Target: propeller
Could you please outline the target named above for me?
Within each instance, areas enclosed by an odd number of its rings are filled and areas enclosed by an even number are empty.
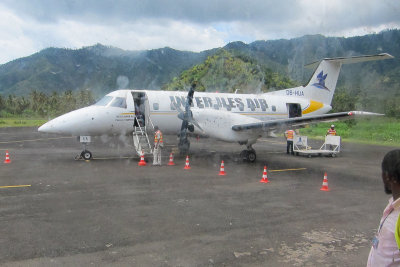
[[[193,102],[193,96],[196,85],[197,84],[193,83],[188,92],[187,99],[185,105],[185,111],[183,112],[177,107],[178,111],[180,111],[178,115],[178,116],[182,121],[181,129],[179,137],[180,137],[179,143],[178,146],[181,153],[183,155],[187,154],[189,150],[190,144],[190,140],[189,142],[187,132],[188,128],[192,133],[194,129],[194,125],[200,129],[201,130],[202,130],[198,123],[193,119],[193,115],[190,109],[191,106]]]

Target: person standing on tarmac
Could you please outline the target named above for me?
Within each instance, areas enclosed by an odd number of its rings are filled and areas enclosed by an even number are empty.
[[[285,135],[287,142],[287,154],[292,153],[290,154],[294,155],[293,146],[293,142],[295,133],[294,130],[288,129],[290,130],[285,131],[284,135]]]
[[[153,160],[153,165],[157,165],[161,166],[161,152],[163,145],[164,147],[163,141],[163,137],[162,133],[157,126],[154,127],[155,132],[154,139]]]
[[[330,129],[327,130],[326,136],[330,135],[331,136],[336,136],[336,133],[335,126],[332,124],[330,128]],[[333,150],[334,149],[333,145],[330,145],[330,150]]]
[[[389,200],[389,202],[384,211],[376,234],[372,241],[372,246],[368,258],[367,267],[378,266],[400,266],[400,216],[399,218],[400,210],[400,148],[389,152],[385,155],[381,165],[384,188],[386,194],[391,194],[392,196]]]
[[[327,135],[336,136],[336,132],[335,127],[332,123],[330,130],[329,128],[326,134],[326,137]]]

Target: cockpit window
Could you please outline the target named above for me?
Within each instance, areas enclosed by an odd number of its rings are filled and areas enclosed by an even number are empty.
[[[94,104],[94,105],[99,106],[106,106],[110,103],[113,98],[112,96],[104,96],[104,97]]]
[[[126,104],[126,99],[121,97],[115,97],[111,103],[110,106],[113,107],[125,108],[127,107]]]

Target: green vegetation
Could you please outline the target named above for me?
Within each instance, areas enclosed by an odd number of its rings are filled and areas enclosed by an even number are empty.
[[[233,93],[236,89],[240,89],[242,93],[264,92],[271,88],[280,89],[293,87],[297,84],[287,77],[282,75],[277,72],[273,72],[271,69],[259,64],[253,59],[237,52],[220,49],[213,55],[208,57],[203,63],[196,65],[188,70],[182,72],[180,76],[173,79],[171,83],[164,85],[162,89],[167,90],[184,90],[189,87],[193,82],[197,83],[196,91],[211,91],[228,92]]]
[[[42,119],[28,118],[30,119],[19,117],[14,117],[12,118],[0,118],[0,128],[3,127],[32,127],[39,126],[43,124],[48,121],[46,119]]]
[[[348,141],[384,145],[400,146],[400,121],[399,119],[383,117],[376,117],[378,118],[360,119],[338,122],[334,122],[335,128],[337,132],[337,135],[341,136],[343,141]],[[300,130],[300,134],[310,137],[323,139],[327,131],[332,123],[319,123]]]
[[[2,125],[10,123],[12,120],[19,121],[19,118],[29,119],[36,118],[48,118],[58,116],[75,109],[90,105],[94,103],[94,99],[91,91],[85,91],[87,90],[75,92],[69,91],[59,94],[54,91],[50,96],[41,92],[32,91],[28,97],[9,95],[4,99],[0,94],[0,120],[5,122],[1,123]],[[11,120],[4,120],[8,118]]]

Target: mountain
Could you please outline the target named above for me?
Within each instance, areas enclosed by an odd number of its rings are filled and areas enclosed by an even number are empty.
[[[18,59],[0,66],[0,94],[6,95],[10,94],[21,95],[27,95],[34,90],[48,94],[54,91],[59,93],[69,90],[75,91],[89,89],[96,95],[102,95],[118,88],[136,88],[159,89],[161,85],[167,82],[184,70],[205,60],[212,50],[198,53],[175,50],[167,47],[160,49],[145,51],[126,51],[116,48],[97,45],[76,50],[57,48],[48,48],[28,57]]]
[[[266,87],[279,88],[268,79],[268,75],[277,76],[279,81],[291,79],[293,84],[306,83],[313,71],[302,67],[306,64],[328,57],[339,57],[366,54],[389,53],[397,58],[391,60],[372,62],[344,66],[338,81],[338,87],[345,87],[350,92],[363,92],[365,99],[373,95],[385,96],[397,94],[400,84],[400,30],[388,30],[380,33],[348,38],[326,37],[319,35],[310,35],[288,40],[257,41],[249,44],[238,42],[230,43],[224,47],[205,51],[199,53],[165,48],[143,51],[127,51],[113,47],[107,47],[100,44],[75,50],[59,48],[48,48],[28,57],[18,59],[0,66],[0,95],[13,94],[19,96],[28,95],[34,90],[48,94],[55,91],[59,93],[68,90],[74,91],[90,89],[96,97],[119,88],[156,89],[168,87],[175,81],[180,80],[182,75],[190,73],[192,69],[200,66],[222,50],[227,51],[230,58],[237,68],[233,76],[213,65],[208,74],[206,86],[212,86],[212,80],[224,81],[228,85],[233,78],[243,74],[244,79],[260,79],[255,68],[261,71]],[[220,64],[218,66],[225,69],[229,64]],[[258,86],[259,82],[248,86]],[[254,87],[245,90],[255,91]],[[223,87],[222,81],[218,86]],[[220,60],[214,58],[216,63]]]

